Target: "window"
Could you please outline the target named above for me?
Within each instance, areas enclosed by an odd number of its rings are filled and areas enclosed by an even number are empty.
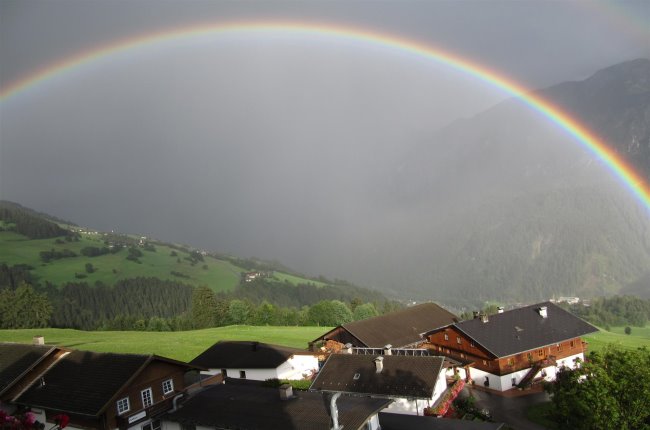
[[[576,341],[572,340],[570,342],[570,347],[573,348],[575,347],[575,342]]]
[[[544,352],[543,353],[543,349],[539,349],[541,350],[538,350],[538,356],[542,357]]]
[[[516,377],[512,377],[511,379],[511,383],[514,388],[517,384],[517,382]]]
[[[174,390],[173,381],[172,379],[168,379],[168,380],[163,381],[162,385],[163,393],[164,394],[166,395],[172,393]]]
[[[126,398],[119,399],[117,402],[117,409],[118,415],[120,415],[130,410],[129,397],[124,397]]]
[[[486,360],[483,360],[483,365],[484,365],[488,366],[486,365],[488,364]]]
[[[246,372],[242,370],[238,373],[240,374],[240,378],[242,379],[246,379]]]
[[[507,361],[507,365],[509,366],[513,366],[514,364],[514,362],[512,358],[509,358]]]
[[[444,333],[444,339],[445,341],[449,340],[449,337],[447,333]]]
[[[228,376],[227,371],[227,369],[221,369],[221,372],[224,378],[226,378]]]
[[[475,346],[475,345],[474,341],[471,341],[470,343],[470,347],[474,348]]]
[[[557,346],[557,351],[560,352],[562,351],[562,345],[558,343]]]
[[[142,426],[142,430],[161,430],[162,426],[161,425],[161,421],[159,420],[155,420],[151,422]]]
[[[462,352],[460,355],[461,358],[465,358],[465,356]]]
[[[456,338],[457,344],[461,344],[462,340],[461,342],[461,337],[458,337],[457,335],[457,340]]]
[[[142,403],[144,408],[146,408],[152,405],[153,403],[152,391],[151,387],[141,391]]]
[[[528,360],[531,361],[532,361],[533,357],[532,358],[532,353],[529,352],[527,355]]]

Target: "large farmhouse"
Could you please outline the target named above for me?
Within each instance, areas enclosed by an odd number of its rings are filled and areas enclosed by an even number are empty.
[[[473,362],[472,366],[466,366],[467,377],[478,383],[495,390],[503,391],[516,387],[526,386],[535,378],[554,379],[557,369],[563,366],[576,367],[576,359],[584,360],[586,345],[580,337],[598,330],[595,327],[550,302],[545,302],[492,315],[477,315],[474,319],[461,322],[429,332],[428,337],[431,346],[440,354],[466,362]]]
[[[219,341],[191,361],[190,364],[209,369],[201,373],[209,375],[220,375],[224,378],[228,377],[263,381],[269,379],[280,379],[297,380],[310,378],[318,369],[318,359],[313,353],[306,350],[257,342],[243,341]]]
[[[426,303],[402,309],[388,314],[340,325],[309,343],[312,349],[333,345],[328,350],[333,349],[332,353],[340,350],[342,346],[348,343],[355,347],[376,348],[382,348],[388,345],[397,348],[416,347],[426,341],[424,334],[439,328],[448,326],[458,321],[455,315],[434,303]]]

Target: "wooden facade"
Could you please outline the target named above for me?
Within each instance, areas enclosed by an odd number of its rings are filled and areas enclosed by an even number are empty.
[[[463,333],[451,326],[428,335],[429,347],[438,353],[457,360],[472,361],[473,367],[495,375],[504,375],[530,368],[537,362],[543,362],[548,365],[567,357],[586,352],[586,343],[582,341],[580,337],[573,338],[559,343],[538,348],[503,357],[498,357],[494,355]]]
[[[105,411],[107,428],[127,428],[132,425],[151,419],[159,409],[168,410],[171,406],[170,399],[184,390],[184,374],[188,367],[166,362],[154,360],[147,365],[138,375],[111,400]],[[129,398],[130,410],[122,414],[118,414],[117,401],[124,398]],[[147,406],[143,404],[142,390],[151,389],[151,405]],[[163,388],[163,382],[172,380],[173,390],[165,395]]]

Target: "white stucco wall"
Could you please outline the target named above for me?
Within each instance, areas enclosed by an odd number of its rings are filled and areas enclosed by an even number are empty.
[[[299,380],[308,378],[318,370],[318,357],[311,355],[297,355],[290,357],[287,361],[283,363],[276,369],[278,379]]]
[[[262,381],[275,378],[280,379],[298,380],[303,379],[310,375],[318,369],[318,360],[316,356],[310,355],[294,355],[275,369],[226,368],[228,378],[240,378],[240,371],[246,371],[246,379]],[[205,375],[214,375],[221,374],[221,369],[211,369],[200,372]]]
[[[445,372],[444,370],[439,373],[434,390],[433,396],[429,399],[423,399],[411,400],[404,398],[399,398],[393,399],[393,402],[381,411],[384,412],[412,415],[424,415],[424,408],[432,406],[439,397],[444,393],[447,388],[447,385]]]
[[[470,375],[477,385],[483,386],[486,376],[489,380],[489,388],[494,390],[505,391],[514,388],[512,382],[512,378],[515,377],[515,384],[519,383],[525,376],[530,369],[525,369],[505,375],[499,376],[474,368],[470,368]],[[584,355],[581,353],[557,360],[556,366],[550,366],[543,368],[535,375],[534,379],[539,378],[545,373],[544,380],[551,381],[555,380],[556,374],[559,369],[564,366],[571,368],[577,367],[576,363],[576,359],[584,360]]]

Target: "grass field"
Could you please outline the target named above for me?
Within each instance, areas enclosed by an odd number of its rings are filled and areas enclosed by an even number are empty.
[[[610,332],[603,329],[601,331],[585,337],[589,344],[588,349],[591,351],[598,351],[603,349],[608,344],[613,344],[621,348],[628,349],[634,349],[644,346],[650,349],[650,327],[638,328],[640,327],[632,327],[632,331],[630,335],[624,334],[624,327],[613,327]]]
[[[76,349],[100,352],[134,353],[141,354],[155,354],[188,362],[216,342],[222,340],[247,340],[271,343],[300,348],[307,348],[308,342],[318,337],[330,329],[326,327],[285,327],[263,326],[230,326],[217,328],[182,332],[151,332],[81,331],[69,329],[44,329],[0,330],[0,342],[31,343],[33,336],[41,335],[45,337],[46,344],[58,345]]]
[[[102,249],[105,245],[101,234],[82,233],[81,238],[78,242],[56,243],[56,238],[48,239],[31,240],[22,235],[8,231],[0,231],[0,261],[9,265],[27,264],[35,268],[31,272],[38,282],[48,281],[56,285],[61,285],[68,282],[86,282],[92,286],[97,280],[111,286],[118,280],[137,277],[155,277],[159,279],[177,281],[196,286],[206,285],[216,292],[231,290],[237,286],[240,280],[240,273],[247,271],[228,262],[208,256],[204,257],[204,261],[193,265],[186,258],[188,253],[159,244],[155,245],[156,252],[142,250],[143,256],[139,258],[141,264],[127,259],[128,251],[124,249],[117,253],[91,257],[81,256],[81,250],[86,247],[97,247]],[[60,251],[66,249],[76,253],[77,257],[59,259],[46,263],[41,260],[39,253],[53,249]],[[283,282],[287,281],[293,285],[310,283],[320,286],[325,285],[319,282],[276,271],[273,276]],[[96,270],[92,273],[87,273],[85,267],[86,263],[91,263]],[[78,279],[77,273],[84,277]],[[173,275],[173,272],[182,276]]]

